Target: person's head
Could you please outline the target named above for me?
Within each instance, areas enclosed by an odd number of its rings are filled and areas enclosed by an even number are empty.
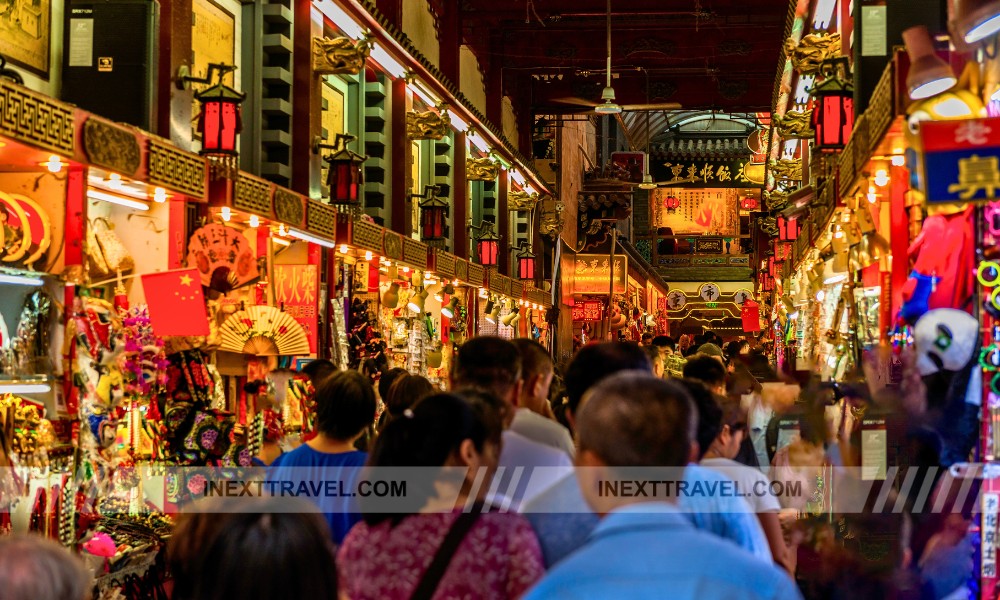
[[[513,341],[520,354],[522,367],[522,386],[519,398],[518,405],[539,413],[544,412],[544,407],[547,402],[554,374],[554,368],[552,360],[547,350],[535,341],[524,338],[519,338]]]
[[[717,344],[709,342],[710,343],[705,343],[698,347],[697,352],[700,354],[712,357],[726,368],[727,362],[724,352]]]
[[[651,363],[653,375],[660,378],[664,377],[665,367],[664,359],[659,349],[654,346],[642,346],[642,347]]]
[[[699,461],[709,449],[715,441],[719,434],[723,417],[722,410],[716,395],[711,392],[703,382],[693,379],[686,378],[678,381],[687,390],[693,402],[697,415],[696,441],[698,445],[698,452],[697,457]]]
[[[498,337],[480,336],[469,340],[460,347],[453,361],[450,377],[452,389],[475,388],[489,392],[512,407],[519,397],[522,380],[522,365],[520,353],[514,344]]]
[[[748,432],[746,412],[741,407],[740,402],[727,396],[716,396],[716,400],[720,409],[719,431],[715,440],[707,450],[711,450],[714,455],[732,460],[739,454],[741,445]]]
[[[91,577],[79,559],[54,541],[35,535],[0,536],[0,593],[5,600],[84,600],[90,597]]]
[[[683,377],[699,380],[715,393],[724,394],[726,382],[726,368],[717,358],[705,355],[696,355],[688,360],[683,369]]]
[[[501,446],[502,421],[500,401],[489,394],[471,390],[461,392],[434,394],[419,401],[399,418],[391,421],[377,438],[368,461],[369,465],[375,467],[467,467],[463,491],[470,494],[470,485],[482,469],[486,469],[484,482],[478,493],[485,494],[497,465]],[[434,498],[438,492],[434,482],[422,477],[413,483],[420,489],[408,489],[408,502],[418,502]],[[364,520],[372,525],[391,519],[397,522],[407,515],[402,513],[365,512]]]
[[[269,600],[275,598],[337,598],[337,584],[334,550],[326,522],[311,503],[303,499],[266,497],[226,504],[225,509],[186,513],[180,517],[168,546],[168,563],[174,579],[173,600],[220,600],[231,598]]]
[[[396,379],[409,373],[405,368],[396,367],[385,372],[379,379],[377,388],[379,396],[384,402],[387,400],[389,393],[389,389]]]
[[[325,379],[338,371],[336,365],[331,361],[327,359],[317,359],[309,362],[300,370],[308,377],[314,388],[318,388]]]
[[[623,342],[606,342],[586,346],[580,349],[568,365],[565,376],[568,416],[571,421],[585,393],[588,389],[602,380],[620,371],[637,370],[652,373],[652,367],[646,353],[638,346]]]
[[[587,392],[578,410],[577,425],[579,447],[576,460],[581,489],[588,503],[598,514],[604,514],[613,508],[637,499],[610,497],[598,494],[597,481],[613,479],[619,469],[633,467],[673,467],[682,468],[695,458],[696,450],[694,439],[697,417],[690,397],[685,389],[672,381],[657,379],[646,371],[618,373],[602,380]]]
[[[325,380],[318,388],[316,394],[316,427],[319,433],[332,440],[348,442],[352,442],[362,435],[368,427],[373,426],[376,410],[376,402],[374,389],[366,377],[357,371],[350,370],[338,372]]]
[[[641,346],[651,346],[653,343],[653,338],[654,336],[650,333],[643,333],[641,336]]]
[[[658,349],[661,357],[666,358],[674,353],[675,344],[673,339],[670,336],[660,335],[652,338],[652,346]]]
[[[405,410],[410,408],[420,400],[433,394],[435,389],[432,383],[424,377],[403,372],[403,374],[395,378],[385,397],[386,410],[392,419],[401,417]]]

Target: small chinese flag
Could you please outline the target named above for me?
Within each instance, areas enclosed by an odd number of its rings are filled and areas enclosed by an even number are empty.
[[[161,337],[176,336],[209,336],[208,316],[199,273],[196,268],[184,270],[142,275],[142,281],[150,317],[155,334]]]
[[[742,305],[741,311],[742,323],[744,332],[757,332],[761,330],[759,308],[758,304],[754,300],[746,299]]]

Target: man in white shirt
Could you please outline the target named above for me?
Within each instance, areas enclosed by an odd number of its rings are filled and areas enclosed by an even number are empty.
[[[519,506],[550,487],[572,470],[572,461],[567,453],[529,438],[510,429],[516,413],[514,409],[523,385],[521,356],[514,344],[498,337],[480,336],[471,339],[461,346],[454,359],[450,376],[451,389],[459,391],[465,387],[492,394],[502,401],[505,407],[503,443],[497,472],[489,496],[490,502],[502,509],[516,510]]]
[[[532,440],[561,450],[571,457],[575,454],[575,447],[568,429],[554,420],[548,398],[554,372],[552,360],[547,351],[539,343],[521,337],[513,342],[518,349],[522,360],[522,384],[513,421],[509,429]]]

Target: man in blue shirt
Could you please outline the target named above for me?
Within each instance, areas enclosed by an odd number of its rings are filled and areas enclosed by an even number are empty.
[[[607,493],[608,483],[622,481],[622,468],[683,467],[697,455],[696,416],[689,394],[675,383],[638,373],[622,373],[606,379],[589,391],[576,414],[578,449],[576,462],[581,491],[590,507],[603,518],[592,533],[586,545],[556,566],[526,597],[530,600],[545,598],[715,599],[744,598],[764,600],[794,600],[802,597],[789,576],[774,565],[693,526],[670,497],[638,497]]]

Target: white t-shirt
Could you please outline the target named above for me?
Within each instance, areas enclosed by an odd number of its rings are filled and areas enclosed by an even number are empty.
[[[780,511],[781,505],[778,497],[775,493],[779,488],[772,487],[770,479],[757,468],[747,466],[730,459],[722,458],[702,459],[699,465],[711,469],[724,475],[736,483],[738,494],[745,498],[755,513]]]
[[[520,506],[546,490],[573,471],[571,459],[565,452],[532,440],[514,431],[507,430],[502,433],[503,446],[499,459],[498,469],[487,499],[498,508],[516,511]]]
[[[532,440],[561,450],[571,457],[575,456],[575,446],[568,429],[557,422],[536,413],[527,408],[517,408],[510,430],[520,434]]]

